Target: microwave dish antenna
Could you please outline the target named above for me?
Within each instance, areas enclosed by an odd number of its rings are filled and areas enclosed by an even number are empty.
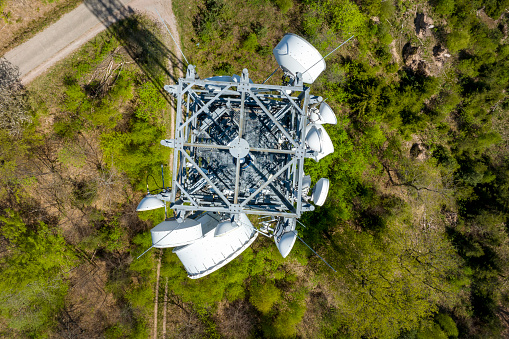
[[[309,116],[310,121],[316,124],[329,124],[336,125],[337,123],[337,119],[335,114],[331,107],[326,103],[322,102],[317,110],[316,108],[311,109],[310,118]]]
[[[273,53],[279,66],[293,78],[295,78],[297,73],[302,73],[302,80],[306,83],[312,84],[325,69],[326,65],[324,59],[318,50],[306,40],[295,34],[289,33],[284,35],[283,39],[279,43],[273,50]]]
[[[314,124],[314,127],[320,131],[321,150],[315,158],[317,162],[326,156],[333,153],[334,151],[334,147],[332,141],[330,137],[323,126],[319,124]]]
[[[153,195],[149,193],[141,200],[136,209],[137,212],[143,211],[147,211],[165,207],[165,203],[162,200],[158,199],[156,195]]]
[[[319,124],[311,123],[306,128],[307,131],[306,136],[306,143],[310,149],[316,152],[315,159],[317,162],[326,156],[334,152],[334,147],[331,139],[323,126]]]
[[[328,194],[329,188],[329,183],[330,185],[329,179],[325,178],[321,178],[316,184],[314,188],[313,189],[312,199],[314,204],[318,206],[322,206],[324,204]]]

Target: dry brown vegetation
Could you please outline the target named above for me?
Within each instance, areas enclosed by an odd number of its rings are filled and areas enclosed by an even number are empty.
[[[57,1],[39,0],[1,0],[0,5],[0,19],[0,36],[0,55],[3,55],[8,50],[13,48],[27,40],[60,18],[64,14],[72,10],[80,4],[83,0],[61,0]]]

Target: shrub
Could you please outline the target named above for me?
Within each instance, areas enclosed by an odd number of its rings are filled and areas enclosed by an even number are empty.
[[[470,40],[470,36],[468,32],[464,30],[454,30],[452,33],[447,36],[447,46],[450,51],[454,53],[467,48],[469,46]]]
[[[443,331],[444,332],[450,337],[458,337],[459,333],[459,332],[456,325],[454,321],[449,315],[445,314],[439,314],[436,316],[436,320],[440,325]]]
[[[274,304],[278,302],[281,298],[281,294],[280,290],[276,287],[272,281],[267,281],[262,284],[257,282],[253,283],[250,288],[250,294],[251,292],[250,300],[251,304],[257,308],[260,312],[264,313],[268,313],[272,308]]]
[[[274,0],[275,4],[279,7],[280,11],[284,14],[290,10],[293,6],[293,1],[291,0]]]
[[[248,51],[253,52],[257,49],[258,45],[258,41],[257,37],[255,33],[251,33],[243,43],[242,46],[242,48]]]

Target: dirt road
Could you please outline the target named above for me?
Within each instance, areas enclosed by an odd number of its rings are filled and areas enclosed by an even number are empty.
[[[156,10],[162,15],[178,42],[178,35],[175,20],[171,8],[171,0],[86,0],[83,4],[65,15],[58,21],[28,41],[6,53],[5,58],[14,65],[19,67],[22,83],[27,84],[43,73],[50,67],[77,49],[117,20],[123,18],[123,12],[142,12],[159,21]],[[173,46],[167,46],[173,50]],[[175,54],[179,55],[177,49]]]

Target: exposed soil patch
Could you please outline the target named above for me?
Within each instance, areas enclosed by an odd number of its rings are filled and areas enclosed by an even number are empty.
[[[416,35],[421,39],[432,35],[432,33],[431,29],[434,28],[433,21],[430,17],[423,13],[418,13],[415,18],[414,21]]]
[[[413,72],[422,74],[426,76],[437,76],[442,70],[451,56],[446,48],[442,44],[438,43],[434,35],[433,28],[434,28],[433,19],[425,13],[417,13],[414,19],[415,34],[420,43],[408,42],[403,46],[402,55],[404,67],[413,71]],[[391,47],[391,52],[396,59],[399,56],[393,44]]]

